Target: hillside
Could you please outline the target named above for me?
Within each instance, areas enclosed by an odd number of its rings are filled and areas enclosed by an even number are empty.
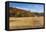
[[[10,16],[14,16],[25,17],[33,16],[33,13],[32,15],[30,11],[22,10],[24,9],[12,8],[10,6],[9,11],[10,9],[9,13],[10,11]]]
[[[9,7],[9,13],[10,11],[9,15],[11,16],[20,17],[29,17],[40,16],[44,16],[44,13],[40,13],[28,11],[23,9],[15,8]]]

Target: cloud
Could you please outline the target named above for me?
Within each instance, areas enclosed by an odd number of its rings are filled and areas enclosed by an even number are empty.
[[[18,7],[15,8],[26,10],[29,11],[30,9]]]
[[[35,9],[31,9],[31,12],[40,12],[38,13],[45,12],[43,11],[39,10],[41,11]]]

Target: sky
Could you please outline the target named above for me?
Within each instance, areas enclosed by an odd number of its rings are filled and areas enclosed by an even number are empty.
[[[44,5],[40,4],[26,4],[22,3],[24,4],[20,3],[9,3],[9,7],[17,8],[29,11],[34,12],[40,12],[38,13],[43,12],[44,12]]]

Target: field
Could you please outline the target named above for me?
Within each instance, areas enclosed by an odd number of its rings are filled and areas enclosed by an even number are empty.
[[[38,16],[40,17],[35,16],[37,17],[9,17],[9,25],[10,29],[18,29],[29,28],[34,28],[43,27],[44,20],[43,16]]]

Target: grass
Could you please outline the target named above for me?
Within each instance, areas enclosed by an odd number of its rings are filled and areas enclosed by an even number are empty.
[[[31,28],[42,27],[43,26],[43,22],[44,22],[43,16],[39,16],[41,17],[9,17],[9,23],[10,29],[17,29],[20,28],[18,29],[23,28]]]

